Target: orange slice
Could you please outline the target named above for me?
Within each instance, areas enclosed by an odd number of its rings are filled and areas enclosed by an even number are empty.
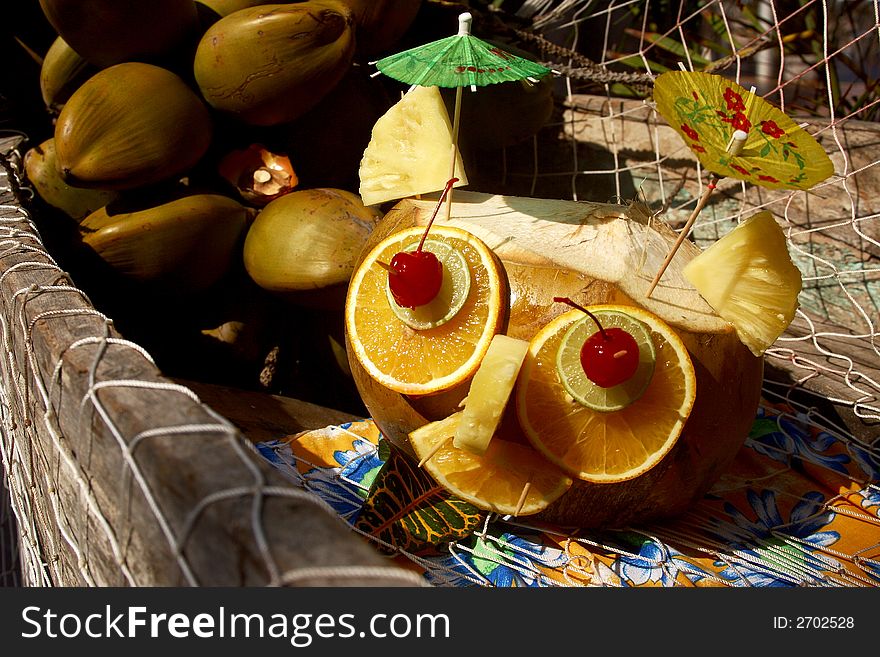
[[[557,317],[534,336],[517,384],[516,408],[520,426],[537,450],[571,476],[597,483],[613,483],[637,477],[656,465],[674,445],[694,404],[696,389],[694,368],[684,344],[667,324],[651,313],[640,308],[615,305],[599,305],[588,308],[594,312],[609,311],[625,313],[646,325],[655,348],[656,360],[653,374],[643,394],[624,408],[607,412],[590,408],[579,403],[567,392],[557,367],[557,353],[569,328],[585,316],[580,310],[573,310]]]
[[[514,442],[503,435],[504,427],[491,441],[485,453],[480,455],[454,447],[452,438],[464,412],[458,412],[442,420],[429,423],[409,434],[409,440],[422,465],[433,478],[450,493],[482,509],[505,515],[529,515],[537,513],[564,494],[572,484],[572,480],[557,467],[543,458],[528,445]]]
[[[411,327],[396,314],[389,301],[387,290],[388,273],[379,263],[388,263],[395,254],[417,244],[424,232],[424,227],[412,227],[393,234],[374,247],[358,267],[351,278],[345,306],[345,325],[353,354],[371,377],[386,387],[399,393],[416,396],[441,392],[467,380],[475,373],[495,334],[500,332],[506,319],[509,295],[505,276],[491,249],[477,237],[460,228],[434,225],[429,234],[431,241],[447,243],[463,255],[470,272],[470,289],[460,309],[440,325],[421,330]]]

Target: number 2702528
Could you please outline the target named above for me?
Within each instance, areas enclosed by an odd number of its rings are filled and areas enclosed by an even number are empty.
[[[798,616],[794,617],[776,616],[773,619],[773,629],[851,629],[855,627],[854,617],[850,616]]]

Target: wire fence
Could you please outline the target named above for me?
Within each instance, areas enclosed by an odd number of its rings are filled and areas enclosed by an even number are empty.
[[[880,32],[878,3],[807,0],[800,2],[595,2],[576,0],[557,2],[526,1],[517,12],[531,19],[536,29],[574,53],[563,63],[582,71],[584,43],[600,43],[598,67],[649,78],[682,62],[687,69],[718,71],[792,114],[822,144],[834,163],[834,175],[809,191],[772,191],[744,182],[722,179],[720,196],[699,217],[690,237],[705,247],[757,210],[770,210],[786,231],[790,251],[804,278],[800,310],[791,331],[767,352],[768,363],[795,367],[801,383],[825,377],[835,389],[845,388],[844,402],[877,433],[880,349],[878,342],[880,298],[880,208],[877,204],[878,124],[864,119],[877,118]],[[697,160],[653,108],[650,95],[628,88],[629,99],[621,96],[622,83],[615,80],[588,80],[564,75],[560,121],[508,156],[500,180],[511,189],[525,186],[535,195],[597,201],[642,199],[674,226],[681,226],[705,188],[705,174]],[[659,14],[666,25],[651,23]],[[548,64],[559,64],[559,51]]]

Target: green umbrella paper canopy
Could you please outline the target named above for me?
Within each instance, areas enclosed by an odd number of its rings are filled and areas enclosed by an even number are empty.
[[[447,87],[484,86],[496,83],[542,77],[551,71],[546,67],[515,55],[469,34],[457,34],[386,57],[376,62],[378,70],[392,78],[411,85]]]

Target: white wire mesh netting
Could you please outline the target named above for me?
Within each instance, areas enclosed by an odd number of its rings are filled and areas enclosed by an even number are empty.
[[[695,242],[706,246],[759,209],[769,209],[785,228],[793,258],[805,277],[800,309],[791,329],[766,353],[765,399],[781,406],[771,418],[781,440],[759,446],[779,463],[772,476],[803,470],[804,463],[835,473],[840,463],[798,450],[800,434],[832,443],[864,467],[849,489],[796,500],[798,514],[757,513],[760,531],[713,523],[706,509],[695,509],[682,523],[629,529],[626,534],[575,534],[564,537],[557,550],[534,550],[520,538],[536,527],[491,517],[471,542],[454,542],[440,559],[404,554],[438,584],[499,584],[473,561],[504,566],[519,581],[540,585],[616,585],[639,578],[671,585],[698,580],[733,586],[773,583],[819,586],[877,585],[880,568],[880,493],[874,472],[880,471],[880,352],[877,345],[880,295],[880,217],[877,78],[880,71],[880,5],[877,0],[844,2],[814,0],[749,2],[664,0],[529,0],[516,4],[517,21],[504,21],[503,30],[524,42],[557,71],[558,113],[537,136],[483,165],[493,192],[606,202],[642,200],[673,226],[680,226],[705,185],[698,161],[650,106],[652,76],[681,62],[688,68],[715,71],[749,86],[803,123],[831,155],[836,173],[809,192],[775,192],[725,179],[693,231]],[[115,349],[130,350],[146,362],[150,355],[112,332],[109,319],[90,309],[83,294],[66,283],[24,213],[9,204],[0,259],[13,255],[9,279],[26,270],[46,270],[46,282],[14,290],[4,319],[3,462],[21,535],[23,580],[32,586],[76,582],[91,584],[206,583],[206,565],[218,550],[194,548],[200,524],[212,510],[217,523],[235,517],[233,533],[257,558],[238,579],[279,584],[318,580],[416,583],[423,580],[352,548],[339,549],[335,562],[288,569],[286,535],[275,526],[274,499],[309,508],[299,513],[338,520],[340,508],[327,498],[328,478],[355,497],[364,492],[347,474],[376,451],[367,443],[345,468],[302,471],[283,445],[270,446],[288,462],[279,464],[308,494],[277,482],[259,467],[229,422],[201,404],[184,387],[102,369],[102,358]],[[168,437],[205,439],[191,452],[204,468],[226,463],[225,485],[177,492],[162,475]],[[127,411],[104,397],[135,386],[155,408],[192,403],[196,414],[164,428],[128,422]],[[35,328],[55,320],[93,323],[75,342],[56,347],[54,360],[40,362],[30,338]],[[857,545],[830,541],[818,528],[834,514],[848,516],[868,539]],[[84,369],[86,385],[75,402],[76,422],[55,415],[70,367]],[[107,472],[90,471],[94,450],[114,454]],[[49,293],[69,295],[58,311],[32,304]],[[696,572],[684,552],[717,561],[717,570]],[[146,568],[141,557],[164,555],[167,573]],[[215,563],[214,570],[243,568],[239,559]],[[148,521],[154,526],[143,539],[131,525]],[[752,484],[724,479],[715,492]],[[109,474],[123,483],[105,487],[94,478]],[[72,365],[66,360],[77,350],[88,357]],[[152,553],[141,544],[149,538],[161,545]],[[38,449],[39,433],[49,437],[45,452]],[[61,425],[78,427],[80,436],[60,431]],[[35,504],[33,493],[39,487],[46,499]],[[108,516],[107,506],[122,509],[121,516]],[[839,505],[855,496],[859,503],[852,508]],[[206,451],[225,455],[205,462]],[[12,343],[13,334],[25,337],[25,344]]]
[[[836,173],[808,192],[775,192],[734,180],[723,183],[723,197],[703,211],[691,236],[704,247],[760,208],[770,210],[786,230],[790,251],[803,276],[802,309],[789,332],[766,354],[770,365],[783,363],[798,372],[799,384],[822,378],[843,395],[837,400],[878,434],[878,308],[880,304],[880,225],[876,200],[878,153],[876,148],[878,99],[874,93],[880,73],[880,32],[877,2],[803,0],[799,2],[588,2],[524,2],[519,13],[531,16],[536,28],[577,52],[603,34],[597,60],[605,76],[595,76],[590,62],[571,57],[565,84],[565,112],[560,127],[568,138],[550,155],[535,140],[533,156],[527,167],[504,172],[509,179],[527,179],[537,195],[558,194],[566,187],[570,197],[583,200],[644,199],[672,225],[681,225],[704,188],[704,173],[686,146],[652,109],[650,99],[621,100],[617,80],[645,82],[656,73],[682,63],[689,69],[718,72],[749,87],[803,123],[831,156]],[[599,79],[605,90],[593,84],[583,93],[585,79]],[[774,386],[769,395],[786,394]]]

